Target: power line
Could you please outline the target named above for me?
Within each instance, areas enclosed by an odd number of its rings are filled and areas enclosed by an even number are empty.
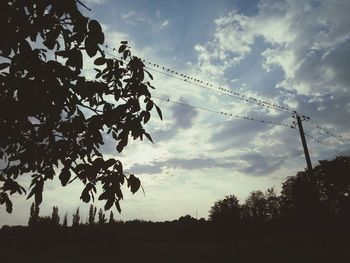
[[[295,114],[298,114],[298,111],[292,110],[287,107],[274,104],[261,100],[257,99],[253,97],[248,97],[241,93],[233,92],[230,90],[219,87],[219,90],[213,89],[213,85],[208,83],[205,85],[200,84],[205,82],[183,74],[181,74],[175,71],[165,67],[161,67],[165,72],[158,70],[145,66],[147,68],[154,71],[168,76],[174,78],[181,80],[208,90],[210,90],[220,94],[227,95],[236,99],[248,102],[254,103],[263,107],[270,108],[281,111],[288,112]],[[306,120],[310,121],[311,125],[320,130],[324,132],[328,135],[345,144],[344,138],[340,135],[337,134],[333,131],[322,126],[318,123],[309,117],[302,115]],[[143,59],[143,61],[154,67],[159,68],[159,65]],[[104,50],[104,54],[105,53],[115,58],[120,59],[124,59],[121,57],[119,57]],[[117,48],[112,48],[107,45],[101,45],[115,52],[117,52]],[[193,80],[199,83],[191,82]],[[170,73],[175,74],[176,75],[171,75]],[[180,77],[175,76],[179,75]],[[58,37],[62,38],[61,36]],[[310,137],[310,135],[307,136]]]
[[[144,66],[148,69],[182,81],[210,90],[223,95],[229,96],[236,99],[255,104],[269,109],[273,109],[284,112],[292,113],[296,112],[285,106],[281,106],[277,104],[258,99],[254,97],[245,95],[242,93],[236,92],[229,89],[224,88],[220,86],[219,87],[208,82],[187,75],[168,68],[144,59],[140,59],[146,64],[150,66]],[[112,50],[116,52],[117,50],[116,48],[112,48],[107,45],[103,45],[107,48]],[[113,57],[120,58],[108,52],[104,51],[107,54]],[[154,69],[156,68],[161,70]]]
[[[220,87],[217,87],[214,85],[204,81],[178,72],[171,69],[152,62],[141,59],[145,63],[151,66],[151,67],[144,65],[147,69],[185,82],[217,93],[223,95],[229,96],[236,99],[250,103],[270,109],[274,109],[279,111],[297,114],[297,112],[285,106],[282,106],[251,97],[245,95],[241,93],[235,92],[231,90]],[[275,123],[270,121],[260,120],[245,116],[240,116],[236,114],[215,111],[207,108],[203,108],[194,106],[180,102],[175,101],[171,101],[170,99],[161,98],[154,96],[152,96],[158,99],[163,100],[174,103],[184,106],[195,108],[206,111],[218,114],[230,116],[237,118],[249,120],[256,121],[263,123],[286,126],[294,129],[296,127],[282,123]],[[302,115],[300,115],[311,122],[313,126],[321,130],[330,136],[335,138],[340,141],[344,143],[345,142],[342,136],[338,135],[332,131],[323,127],[309,117]],[[306,136],[319,143],[325,144],[308,134],[309,135]],[[107,54],[111,56],[119,59],[120,58],[108,52],[104,51]],[[111,48],[106,45],[105,47],[114,51],[118,51],[114,48]],[[341,152],[334,150],[338,153]]]
[[[266,124],[277,125],[295,129],[294,125],[290,125],[280,122],[276,122],[258,119],[246,116],[239,115],[237,114],[229,113],[222,111],[218,111],[203,107],[194,106],[186,103],[173,100],[169,99],[170,98],[165,98],[152,95],[152,98],[154,98],[168,102],[179,105],[192,108],[196,108],[196,109],[213,113],[220,115],[222,115],[239,119],[248,120],[262,123]]]
[[[309,134],[305,133],[305,136],[309,138],[315,142],[324,145],[322,146],[326,146],[328,149],[329,147],[329,145],[328,145],[322,141]],[[330,148],[332,150],[341,155],[342,153],[339,151],[333,148]]]
[[[344,138],[340,135],[337,134],[329,129],[323,127],[319,124],[310,118],[306,118],[310,121],[310,124],[316,128],[317,128],[322,131],[324,132],[331,137],[332,137],[343,143],[345,143],[345,142]]]
[[[193,108],[204,111],[221,115],[232,117],[239,119],[248,120],[267,124],[276,125],[282,126],[290,128],[295,129],[295,126],[286,124],[281,122],[276,122],[258,119],[252,117],[229,113],[222,111],[213,110],[208,108],[197,106],[191,105],[183,102],[172,100],[168,98],[159,97],[152,94],[152,98],[156,98],[156,99],[164,101],[183,106]],[[88,80],[93,81],[92,79],[88,79]]]
[[[286,107],[255,98],[251,96],[244,95],[243,93],[235,92],[230,89],[224,88],[220,86],[219,87],[208,82],[189,76],[161,66],[152,62],[143,60],[143,62],[148,63],[151,67],[159,68],[165,71],[156,71],[162,74],[167,73],[172,77],[174,76],[180,76],[180,80],[190,83],[197,86],[209,88],[209,89],[221,94],[235,98],[244,101],[258,105],[266,108],[273,109],[280,111],[292,113],[293,111]],[[146,67],[150,69],[147,65]]]
[[[167,76],[183,81],[192,85],[198,86],[198,87],[212,91],[218,94],[228,96],[233,98],[239,100],[246,102],[255,104],[264,107],[268,109],[273,109],[278,111],[287,112],[289,113],[289,111],[284,110],[267,105],[262,102],[262,101],[254,99],[249,97],[245,98],[235,94],[239,94],[228,90],[225,92],[223,88],[219,88],[219,90],[213,88],[209,86],[201,84],[200,82],[196,83],[191,80],[186,79],[169,74],[169,73],[154,69],[147,66],[144,67],[147,68],[147,69]]]

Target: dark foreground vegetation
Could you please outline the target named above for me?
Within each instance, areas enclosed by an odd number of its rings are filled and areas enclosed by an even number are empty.
[[[272,187],[264,193],[260,191],[253,191],[243,204],[239,204],[238,199],[232,195],[216,202],[211,208],[208,221],[202,218],[198,220],[188,215],[181,217],[177,220],[164,222],[130,221],[115,221],[112,211],[107,219],[101,208],[97,214],[97,208],[91,204],[87,221],[83,223],[78,208],[72,216],[72,226],[67,226],[67,216],[64,216],[61,225],[57,207],[53,207],[52,216],[39,217],[39,208],[33,203],[31,209],[27,227],[3,227],[0,232],[0,258],[12,262],[94,262],[98,261],[159,262],[350,262],[350,176],[350,157],[339,157],[331,161],[323,161],[311,171],[299,172],[296,176],[288,177],[283,184],[281,194],[277,195]]]
[[[1,234],[1,256],[2,262],[102,262],[106,260],[110,262],[241,262],[349,262],[349,236],[343,233],[330,232],[322,230],[318,234],[312,233],[292,233],[266,234],[264,230],[253,236],[246,237],[242,232],[227,239],[223,237],[219,227],[207,222],[203,224],[199,222],[191,224],[183,224],[176,221],[165,223],[137,222],[129,222],[96,228],[85,226],[74,228],[41,231],[25,228],[2,229]]]

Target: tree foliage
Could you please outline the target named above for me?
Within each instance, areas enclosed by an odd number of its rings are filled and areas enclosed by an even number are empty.
[[[59,225],[60,220],[59,211],[57,206],[53,206],[53,209],[51,217],[52,225],[57,226]]]
[[[109,221],[108,222],[109,224],[113,224],[115,222],[114,217],[113,211],[110,211]]]
[[[67,227],[68,225],[67,212],[64,217],[62,225],[63,227]]]
[[[79,206],[75,212],[74,214],[73,212],[72,219],[72,226],[74,226],[75,227],[80,225],[81,221],[80,211]]]
[[[95,207],[91,204],[89,209],[88,222],[90,225],[94,225],[95,224],[95,220],[97,209],[96,207]]]
[[[233,222],[231,223],[238,221],[240,218],[240,212],[241,206],[240,208],[239,202],[236,196],[232,195],[228,196],[227,196],[223,199],[215,202],[213,206],[209,212],[209,216],[210,220],[217,222]]]
[[[209,212],[209,217],[212,221],[223,222],[237,222],[237,217],[243,222],[248,222],[254,224],[258,222],[275,222],[282,219],[286,222],[302,224],[311,226],[317,223],[325,223],[326,218],[342,218],[346,220],[350,220],[350,157],[341,156],[331,160],[323,160],[311,171],[307,170],[299,172],[294,176],[290,176],[283,182],[280,195],[277,195],[274,188],[269,188],[264,194],[261,190],[251,192],[248,197],[242,205],[238,205],[238,199],[232,195],[216,202],[214,204]]]
[[[266,194],[265,192],[266,202],[267,215],[266,215],[268,220],[273,220],[277,219],[280,215],[280,198],[277,194],[274,187],[267,189]]]
[[[40,210],[39,206],[38,206],[33,202],[30,209],[30,216],[28,222],[28,226],[31,227],[32,227],[38,224],[39,218],[39,214]]]
[[[263,192],[259,190],[255,191],[252,191],[246,200],[244,206],[247,211],[246,215],[250,218],[256,220],[265,220],[267,215],[267,203],[266,198]]]
[[[106,218],[104,213],[102,209],[100,207],[98,214],[98,224],[101,225],[106,223]]]
[[[161,119],[161,111],[153,101],[149,89],[153,88],[147,78],[153,77],[144,69],[144,65],[140,59],[132,55],[126,41],[122,41],[119,50],[122,59],[108,59],[100,46],[104,41],[104,34],[99,23],[84,16],[80,11],[75,0],[41,0],[15,0],[11,1],[0,1],[0,35],[6,38],[0,42],[0,159],[6,165],[1,169],[0,180],[0,204],[5,204],[8,212],[13,211],[10,195],[27,193],[25,188],[19,184],[18,176],[26,174],[32,177],[28,198],[34,197],[36,205],[40,205],[45,182],[58,176],[63,187],[78,178],[84,185],[80,198],[85,202],[93,200],[96,193],[96,184],[102,184],[103,191],[98,199],[106,201],[104,209],[109,210],[113,205],[121,212],[119,201],[123,199],[121,187],[125,181],[133,194],[140,188],[140,180],[133,175],[125,176],[122,164],[119,160],[105,158],[101,148],[106,140],[115,141],[117,151],[122,152],[130,137],[135,140],[145,137],[152,141],[151,136],[145,131],[144,126],[150,119],[152,109],[156,109]],[[94,80],[87,79],[82,73],[84,61],[87,56],[94,59],[96,75]]]
[[[350,213],[350,179],[349,175],[350,169],[350,157],[341,156],[331,160],[324,160],[319,162],[319,165],[315,166],[311,172],[309,171],[298,172],[296,176],[288,177],[286,181],[283,183],[281,195],[281,208],[284,214],[300,215],[307,214],[315,216],[321,213]]]

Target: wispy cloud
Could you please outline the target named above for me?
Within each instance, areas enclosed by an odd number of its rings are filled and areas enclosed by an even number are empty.
[[[148,17],[133,10],[131,10],[124,14],[121,14],[121,19],[125,21],[125,23],[132,25],[135,25],[145,23],[152,23],[151,19]]]
[[[167,27],[168,25],[169,27],[169,20],[166,20],[162,22],[160,27],[163,28]]]
[[[82,2],[89,6],[98,5],[106,3],[107,0],[86,0],[82,1]]]

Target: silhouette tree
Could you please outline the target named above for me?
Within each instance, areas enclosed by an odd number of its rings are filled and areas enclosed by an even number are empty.
[[[228,196],[227,196],[223,199],[215,202],[213,206],[209,212],[209,218],[211,221],[218,222],[226,223],[229,222],[233,223],[239,221],[240,217],[240,212],[241,208],[238,202],[239,202],[236,196],[232,195]]]
[[[60,217],[58,212],[58,208],[57,206],[53,206],[53,209],[51,217],[52,224],[55,226],[58,226],[60,221]]]
[[[107,223],[112,224],[115,222],[114,219],[114,215],[112,211],[110,211],[110,213],[109,222]]]
[[[319,162],[319,165],[315,166],[311,172],[309,171],[298,172],[296,176],[288,177],[286,181],[283,183],[281,195],[281,207],[283,214],[289,216],[306,217],[310,219],[320,216],[320,213],[324,214],[327,210],[330,213],[341,213],[345,214],[349,213],[350,205],[350,199],[349,195],[350,191],[350,180],[349,176],[350,166],[350,157],[341,156],[330,161],[324,160]]]
[[[72,226],[74,226],[75,227],[80,225],[81,217],[80,218],[79,206],[74,214],[73,212],[72,219]]]
[[[98,224],[101,225],[106,223],[106,220],[105,215],[102,209],[100,207],[98,215]]]
[[[246,210],[247,208],[247,213],[246,213],[251,219],[256,220],[262,221],[266,220],[267,214],[267,202],[265,196],[263,192],[259,190],[255,191],[252,191],[246,200],[244,206]]]
[[[33,202],[30,209],[30,216],[28,222],[28,226],[32,227],[33,226],[37,225],[38,224],[39,214],[40,209],[39,206],[38,206]]]
[[[62,226],[66,228],[68,225],[68,223],[67,220],[68,222],[67,217],[67,213],[66,213],[63,220]]]
[[[38,219],[38,223],[37,223],[39,228],[49,228],[53,226],[52,222],[52,218],[49,216],[40,216]]]
[[[277,219],[280,215],[280,199],[277,195],[274,187],[267,189],[266,194],[265,192],[266,204],[266,213],[267,219],[272,220],[273,220]]]
[[[298,172],[296,176],[288,177],[286,181],[283,184],[281,194],[281,208],[282,218],[285,223],[287,223],[288,229],[294,232],[317,232],[321,229],[325,219],[325,215],[326,211],[323,206],[320,198],[320,194],[317,188],[313,171],[308,170],[303,172]]]
[[[182,216],[178,219],[180,224],[189,224],[197,222],[197,219],[196,219],[191,216],[187,214],[188,215]]]
[[[144,126],[150,119],[152,109],[156,109],[158,114],[162,119],[161,109],[153,102],[149,89],[153,88],[148,80],[154,78],[144,69],[144,65],[140,59],[132,55],[126,41],[122,41],[119,49],[122,59],[107,58],[100,45],[104,43],[104,35],[99,23],[84,16],[80,11],[75,0],[55,1],[56,0],[34,1],[12,0],[14,1],[0,1],[0,35],[7,38],[0,43],[0,55],[2,63],[0,65],[0,158],[5,164],[0,173],[0,204],[5,204],[7,212],[12,213],[12,204],[9,195],[26,193],[25,188],[17,182],[19,175],[32,174],[31,189],[27,198],[34,196],[36,205],[40,205],[45,182],[54,178],[56,174],[54,168],[59,168],[58,176],[63,187],[77,178],[85,185],[80,198],[85,202],[89,202],[96,193],[96,184],[102,184],[103,192],[98,198],[105,201],[106,211],[114,204],[120,213],[120,200],[124,198],[120,187],[126,180],[133,194],[140,188],[140,180],[133,175],[124,176],[122,162],[113,158],[106,160],[100,147],[106,138],[116,141],[116,151],[121,152],[128,142],[128,138],[139,139],[147,138],[152,141],[151,136],[145,131]],[[95,80],[88,80],[82,74],[84,53],[94,59],[96,73]]]
[[[95,223],[95,219],[97,208],[95,207],[91,204],[89,210],[89,214],[88,221],[89,225],[94,225]]]
[[[350,170],[350,157],[341,156],[329,161],[327,160],[319,161],[319,165],[315,166],[312,174],[315,182],[316,187],[318,191],[321,202],[325,206],[327,210],[333,213],[338,213],[343,214],[350,213],[350,176],[349,178]]]

